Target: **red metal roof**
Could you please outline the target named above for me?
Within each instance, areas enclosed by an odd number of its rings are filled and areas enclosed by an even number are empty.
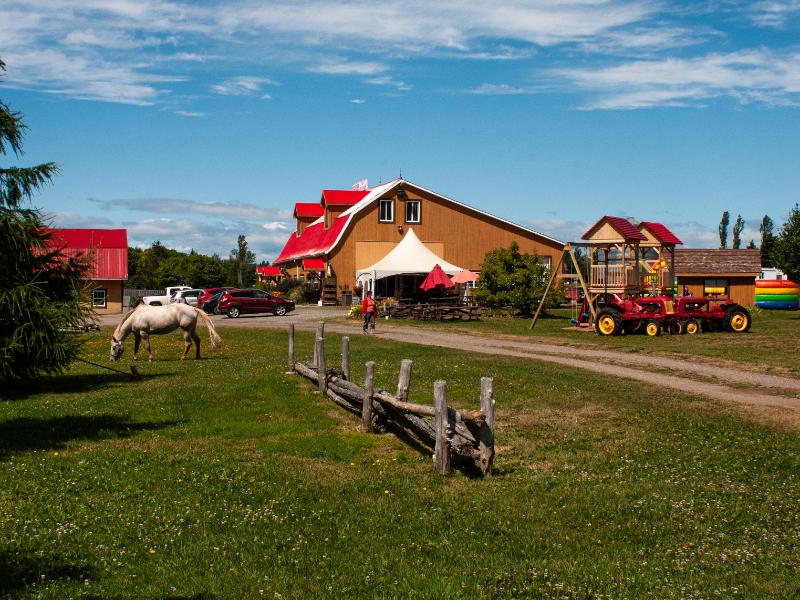
[[[660,223],[654,222],[641,222],[639,226],[645,226],[656,236],[659,241],[666,244],[671,244],[682,245],[682,241],[675,236],[667,227]]]
[[[290,234],[289,238],[281,253],[273,263],[277,265],[297,259],[322,255],[326,254],[336,241],[340,233],[349,220],[349,215],[336,218],[329,229],[325,230],[323,222],[310,225],[303,231],[302,235],[298,236],[294,233]]]
[[[277,276],[281,275],[281,269],[276,266],[258,266],[257,269],[257,273],[266,276]]]
[[[361,190],[357,191],[353,190],[323,190],[323,199],[327,205],[354,205],[370,193],[371,190]]]
[[[589,234],[604,220],[606,220],[621,233],[624,238],[628,240],[634,240],[647,241],[647,237],[638,230],[631,222],[624,218],[620,217],[604,216],[583,235],[581,239],[590,239]]]
[[[318,218],[324,215],[324,209],[320,204],[312,203],[296,203],[294,213],[294,218],[301,217],[313,217]]]
[[[89,279],[128,279],[128,254],[127,231],[123,229],[51,229],[54,243],[63,247],[63,253],[68,256],[82,255],[94,255],[94,263],[89,275]]]
[[[319,258],[312,258],[308,259],[303,259],[303,268],[307,270],[325,270],[326,268],[325,262]]]

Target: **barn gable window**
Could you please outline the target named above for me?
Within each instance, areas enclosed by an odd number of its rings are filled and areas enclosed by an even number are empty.
[[[379,203],[379,221],[383,222],[394,223],[394,199],[382,199]]]
[[[419,200],[408,200],[405,204],[405,223],[419,223],[421,220],[420,206],[421,204]]]

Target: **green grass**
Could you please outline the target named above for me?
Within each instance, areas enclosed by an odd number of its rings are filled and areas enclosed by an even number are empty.
[[[617,337],[600,337],[595,332],[576,331],[571,328],[569,320],[575,315],[571,309],[555,309],[538,321],[534,332],[529,331],[530,319],[503,317],[485,318],[480,321],[415,321],[403,318],[377,321],[378,328],[411,327],[473,335],[510,336],[533,342],[565,344],[571,346],[655,354],[680,358],[702,357],[720,362],[743,363],[756,370],[780,370],[789,375],[800,375],[800,363],[796,358],[800,352],[800,313],[793,311],[752,311],[752,329],[746,334],[719,333],[675,336],[663,334],[657,338],[649,338],[644,335],[625,335]],[[336,319],[342,323],[354,320]]]
[[[354,380],[361,381],[365,361],[377,361],[377,385],[392,390],[401,358],[415,359],[411,399],[430,403],[433,380],[446,379],[451,404],[477,409],[480,375],[495,376],[498,452],[495,477],[484,480],[465,470],[443,479],[435,474],[429,455],[392,435],[361,435],[359,419],[314,393],[315,387],[299,376],[285,376],[285,334],[277,331],[223,329],[224,346],[201,361],[177,362],[183,344],[179,334],[153,340],[157,363],[141,363],[142,383],[83,364],[64,375],[4,390],[0,414],[0,598],[290,598],[619,598],[796,597],[800,592],[800,527],[797,420],[781,410],[729,407],[632,382],[608,379],[548,364],[402,344],[365,336],[351,339]],[[109,331],[88,340],[85,357],[106,362]],[[304,359],[310,358],[312,335],[300,333],[297,342]],[[328,356],[335,356],[340,338],[328,335]]]

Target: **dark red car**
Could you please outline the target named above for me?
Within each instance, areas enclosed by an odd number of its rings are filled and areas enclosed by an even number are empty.
[[[204,304],[208,300],[213,296],[223,291],[231,290],[237,288],[229,287],[217,287],[213,288],[204,289],[197,299],[197,308],[202,309]]]
[[[266,313],[270,312],[277,316],[282,316],[295,309],[295,303],[291,300],[274,296],[264,291],[256,289],[236,289],[226,291],[219,299],[218,307],[220,312],[226,314],[232,318],[237,318],[244,313]]]

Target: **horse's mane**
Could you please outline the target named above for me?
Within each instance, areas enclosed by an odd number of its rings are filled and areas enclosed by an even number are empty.
[[[131,317],[138,308],[143,305],[140,304],[132,310],[131,310],[125,315],[116,328],[114,334],[115,336],[120,330],[120,329],[125,322]]]

